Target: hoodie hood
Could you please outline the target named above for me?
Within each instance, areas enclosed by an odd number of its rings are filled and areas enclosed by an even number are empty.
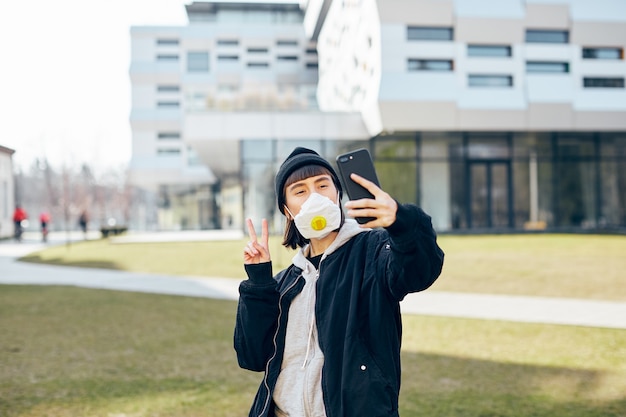
[[[335,239],[325,251],[322,257],[322,260],[342,246],[354,236],[365,231],[372,230],[367,228],[361,228],[357,222],[354,219],[346,218]],[[305,255],[307,252],[310,244],[308,244],[299,250],[292,259],[292,263],[297,267],[304,270],[307,268],[308,261]]]

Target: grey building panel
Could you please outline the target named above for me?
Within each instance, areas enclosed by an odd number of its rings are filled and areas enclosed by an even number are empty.
[[[382,23],[406,23],[411,25],[453,26],[454,22],[454,2],[450,0],[385,0],[377,2],[380,19]]]
[[[380,103],[380,111],[383,125],[385,130],[390,131],[409,131],[422,129],[425,130],[447,130],[456,125],[458,114],[456,103],[443,101],[432,102],[402,101],[385,101]]]
[[[568,5],[564,4],[540,4],[526,3],[526,9],[525,26],[528,28],[541,28],[564,29],[568,29],[570,22],[570,9]]]
[[[585,46],[622,47],[626,46],[626,21],[620,22],[600,22],[572,21],[571,42]]]
[[[574,125],[574,129],[580,131],[612,131],[610,130],[622,131],[626,130],[626,121],[625,112],[613,111],[580,111],[575,114]]]
[[[456,23],[456,30],[455,39],[457,42],[490,44],[512,44],[523,43],[524,39],[524,21],[520,19],[502,19],[480,18],[473,18],[459,17]]]
[[[527,130],[546,131],[555,129],[566,130],[572,129],[574,125],[574,113],[571,104],[557,103],[533,103],[529,105],[527,113]]]
[[[521,110],[509,110],[491,109],[487,110],[479,109],[460,109],[458,113],[458,123],[456,127],[457,130],[477,131],[526,130],[526,112]]]

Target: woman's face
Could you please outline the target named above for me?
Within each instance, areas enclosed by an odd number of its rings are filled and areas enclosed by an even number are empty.
[[[317,193],[328,198],[337,204],[338,191],[334,184],[331,176],[327,174],[323,174],[321,175],[313,176],[294,183],[287,186],[285,191],[286,203],[288,209],[290,210],[285,212],[288,217],[290,211],[295,216],[299,213],[302,205],[309,197],[313,193]]]

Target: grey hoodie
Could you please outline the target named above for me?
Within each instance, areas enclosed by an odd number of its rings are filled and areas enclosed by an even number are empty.
[[[321,386],[322,372],[324,361],[324,356],[319,346],[317,327],[315,320],[315,302],[316,296],[315,285],[320,274],[306,257],[309,249],[308,245],[299,250],[292,260],[293,264],[303,270],[302,275],[306,282],[304,288],[293,300],[290,306],[286,332],[286,336],[283,361],[274,392],[273,399],[276,405],[276,417],[294,416],[319,417],[326,417]],[[355,235],[368,229],[360,228],[355,220],[346,219],[337,236],[322,256],[319,269],[323,268],[324,258],[332,253]]]

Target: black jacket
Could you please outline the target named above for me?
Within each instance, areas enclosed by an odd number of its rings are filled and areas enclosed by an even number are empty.
[[[402,330],[399,302],[409,293],[424,290],[434,282],[441,272],[444,254],[437,244],[430,217],[415,205],[399,205],[396,222],[386,229],[377,229],[355,235],[325,257],[320,266],[316,290],[315,314],[320,347],[324,355],[324,365],[322,373],[322,388],[327,417],[370,416],[397,416],[401,374],[400,353]],[[305,285],[301,269],[293,265],[273,277],[270,262],[245,266],[249,279],[241,283],[234,339],[234,344],[240,367],[255,371],[264,371],[265,375],[254,401],[249,416],[274,416],[272,393],[281,368],[286,326],[290,303]]]

